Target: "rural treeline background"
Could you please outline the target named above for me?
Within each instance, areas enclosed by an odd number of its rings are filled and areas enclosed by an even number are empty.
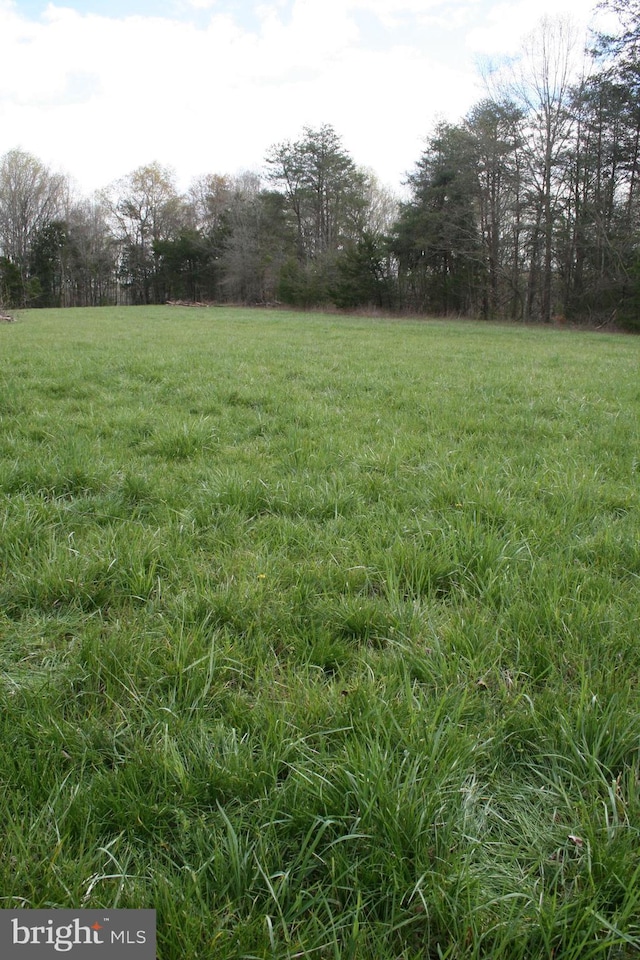
[[[617,15],[619,28],[614,34],[593,36],[587,54],[566,21],[544,21],[513,63],[487,73],[487,95],[458,123],[441,122],[431,134],[407,182],[408,193],[402,202],[368,170],[357,167],[333,127],[303,128],[297,141],[274,144],[266,154],[264,170],[233,177],[212,172],[196,179],[184,194],[177,191],[175,174],[158,162],[139,168],[90,198],[77,198],[67,177],[52,172],[36,157],[14,148],[0,159],[0,302],[9,307],[145,304],[175,300],[329,306],[526,321],[564,320],[640,328],[640,0],[608,0],[606,8]],[[386,136],[381,115],[380,138]]]

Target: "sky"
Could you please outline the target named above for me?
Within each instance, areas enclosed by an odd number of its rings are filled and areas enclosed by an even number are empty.
[[[236,175],[244,170],[261,171],[270,145],[299,138],[304,126],[332,125],[357,164],[373,170],[382,184],[397,192],[423,151],[426,138],[439,120],[457,121],[485,95],[479,63],[516,55],[525,36],[535,30],[543,16],[569,15],[581,33],[592,19],[592,0],[295,0],[58,0],[0,0],[0,156],[12,148],[31,152],[54,171],[69,175],[81,195],[88,195],[147,163],[157,162],[174,170],[179,189],[186,189],[192,178],[209,173]]]

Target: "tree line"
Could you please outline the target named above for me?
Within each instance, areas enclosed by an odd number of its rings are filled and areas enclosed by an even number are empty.
[[[544,21],[514,62],[486,72],[487,95],[458,123],[441,122],[431,133],[407,183],[408,195],[402,202],[368,170],[357,167],[332,126],[305,127],[298,139],[270,147],[262,173],[202,175],[181,194],[172,171],[156,162],[142,167],[89,198],[74,197],[69,181],[23,151],[11,150],[0,159],[0,301],[5,307],[145,304],[171,301],[291,304],[298,307],[378,308],[391,311],[525,321],[613,322],[640,329],[640,0],[606,0],[606,8],[617,16],[618,29],[610,35],[597,34],[576,81],[575,57],[583,55],[566,20]]]

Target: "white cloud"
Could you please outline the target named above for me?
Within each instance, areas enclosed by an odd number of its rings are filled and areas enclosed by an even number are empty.
[[[462,3],[455,4],[444,0],[345,0],[345,5],[354,10],[363,10],[376,16],[384,26],[392,28],[400,26],[408,21],[417,21],[421,22],[430,21],[439,10],[456,15],[458,11],[465,8],[468,4]]]
[[[357,161],[376,170],[383,180],[396,187],[421,154],[424,139],[437,116],[458,119],[482,94],[473,62],[475,53],[509,51],[523,31],[528,4],[491,5],[488,0],[464,0],[444,4],[439,0],[305,0],[247,3],[240,6],[219,0],[178,0],[175,8],[199,10],[198,17],[97,16],[52,3],[37,22],[23,17],[15,4],[0,0],[0,35],[4,39],[0,91],[0,153],[17,145],[76,177],[83,191],[95,189],[153,159],[175,168],[183,186],[196,174],[260,168],[270,144],[297,136],[304,124],[332,123]],[[553,6],[576,5],[577,0],[558,0]]]
[[[588,27],[596,22],[595,14],[589,5],[585,0],[538,0],[534,3],[529,0],[520,0],[520,2],[499,2],[489,7],[484,23],[470,30],[466,39],[467,48],[479,54],[496,55],[512,55],[517,53],[523,38],[534,32],[544,17],[569,19],[574,25],[578,36],[586,38]]]
[[[211,9],[216,6],[218,0],[185,0],[185,7],[197,10],[207,10]]]

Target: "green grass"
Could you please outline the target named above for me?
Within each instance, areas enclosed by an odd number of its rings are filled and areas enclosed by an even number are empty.
[[[637,956],[640,942],[640,341],[630,337],[460,323],[396,322],[271,311],[158,308],[28,312],[0,330],[0,810],[5,833],[0,852],[1,907],[157,907],[159,960],[310,957],[357,960],[453,960],[459,958],[615,960]]]

